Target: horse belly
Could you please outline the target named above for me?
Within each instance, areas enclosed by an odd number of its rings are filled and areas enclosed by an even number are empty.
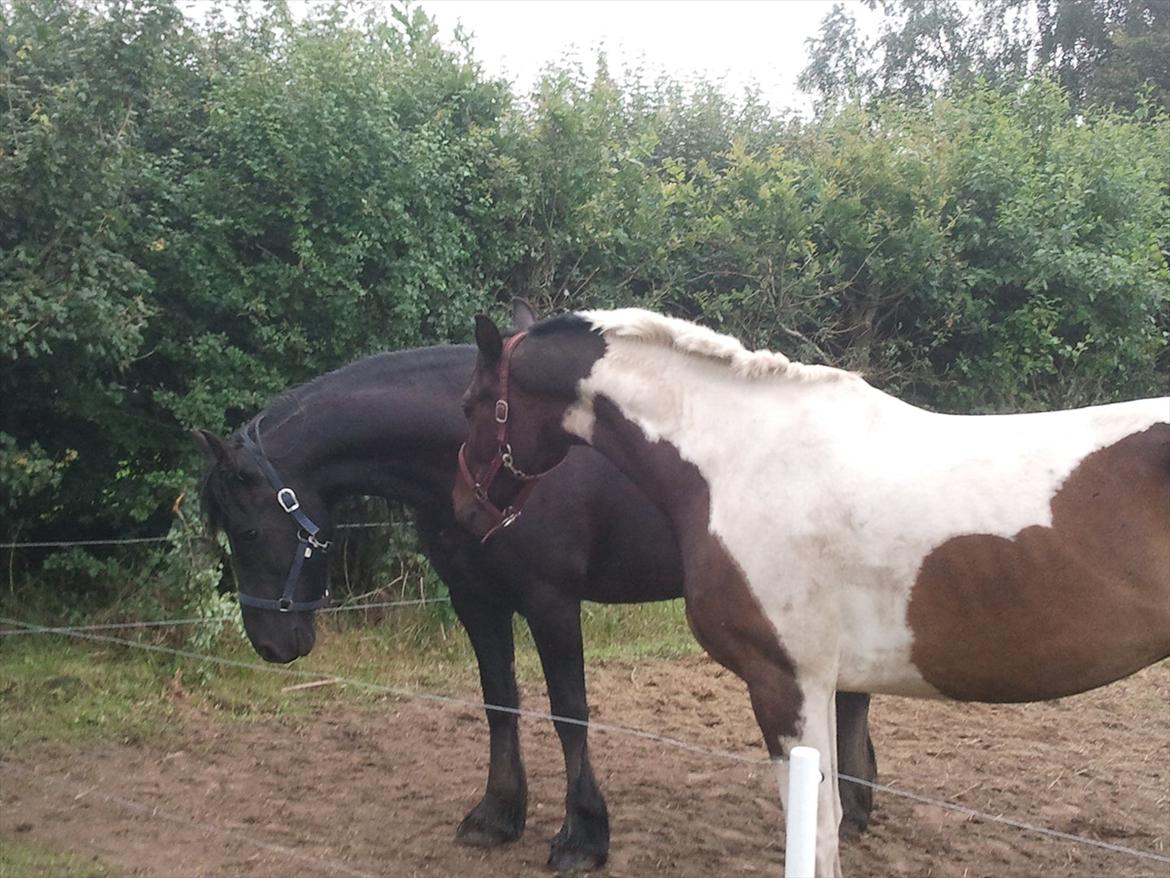
[[[906,616],[914,639],[910,657],[926,681],[949,698],[983,701],[1032,701],[1073,694],[1116,680],[1170,654],[1170,425],[1159,424],[1088,456],[1068,477],[1052,499],[1052,525],[1026,527],[1010,538],[986,534],[963,534],[945,541],[924,557],[911,592]]]

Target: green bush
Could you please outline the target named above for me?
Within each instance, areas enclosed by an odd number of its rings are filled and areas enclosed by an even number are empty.
[[[299,20],[278,3],[189,23],[172,0],[128,0],[103,6],[77,0],[0,0],[0,293],[3,420],[0,426],[0,505],[7,540],[119,537],[166,532],[201,463],[186,430],[235,427],[285,387],[376,350],[467,339],[471,314],[523,293],[544,309],[639,304],[702,320],[751,343],[863,371],[878,385],[920,404],[959,412],[1065,406],[1164,392],[1167,376],[1170,120],[1149,103],[1125,113],[1071,106],[1062,88],[1040,77],[997,89],[979,84],[911,104],[850,105],[807,121],[777,115],[753,95],[733,100],[715,86],[612,78],[601,59],[594,75],[572,66],[550,71],[532,95],[519,97],[483,74],[466,46],[443,48],[425,15],[351,4],[320,7]],[[22,553],[11,560],[12,580],[44,593],[85,594],[85,607],[126,600],[117,582],[158,581],[157,607],[211,607],[221,576],[217,549],[195,558],[178,545],[132,553]],[[350,588],[417,579],[413,548],[372,533],[354,537]]]

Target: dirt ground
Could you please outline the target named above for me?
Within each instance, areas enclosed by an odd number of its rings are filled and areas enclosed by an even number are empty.
[[[147,744],[43,749],[0,763],[0,834],[97,857],[135,876],[518,876],[543,874],[548,840],[561,824],[563,793],[562,761],[552,725],[528,719],[521,724],[530,788],[528,831],[520,841],[495,851],[470,850],[451,843],[455,826],[480,794],[486,773],[486,724],[476,710],[392,698],[376,706],[325,706],[308,716],[252,723],[227,722],[188,706],[163,740]],[[1165,663],[1108,688],[1058,702],[1021,706],[958,705],[878,697],[871,715],[883,783],[1077,835],[1164,854],[1170,852],[1170,672]],[[593,731],[592,757],[610,808],[613,841],[608,876],[778,875],[782,871],[783,823],[771,768],[716,759],[647,740]],[[1170,865],[1046,838],[879,792],[871,832],[843,849],[845,874],[875,876],[1168,876]],[[763,756],[744,690],[738,680],[703,658],[671,662],[611,663],[589,668],[594,719],[653,731],[709,747]],[[525,705],[544,710],[543,690],[529,687]]]

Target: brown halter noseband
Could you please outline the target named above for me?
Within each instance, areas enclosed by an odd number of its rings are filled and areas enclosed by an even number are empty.
[[[499,364],[499,397],[495,404],[494,416],[496,424],[497,451],[482,477],[476,478],[472,473],[466,459],[466,442],[461,447],[458,454],[459,476],[471,488],[479,504],[493,516],[495,522],[480,541],[486,543],[496,532],[511,525],[520,515],[538,480],[559,465],[561,460],[544,471],[534,474],[525,473],[515,465],[508,436],[510,359],[515,350],[528,333],[521,331],[507,339],[504,345]],[[501,510],[489,498],[489,491],[501,469],[505,470],[514,478],[522,483],[520,491],[510,504]]]

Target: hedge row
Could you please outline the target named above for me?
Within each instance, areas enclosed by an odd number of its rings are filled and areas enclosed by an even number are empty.
[[[200,464],[185,432],[194,425],[229,430],[284,387],[376,350],[468,339],[471,315],[521,294],[545,309],[637,303],[704,321],[751,343],[865,371],[875,383],[918,403],[947,410],[978,411],[1064,406],[1166,391],[1170,289],[1170,119],[1146,106],[1127,114],[1072,110],[1060,87],[1039,78],[1005,92],[979,86],[914,107],[849,108],[807,121],[783,116],[752,95],[731,98],[712,85],[695,88],[568,67],[550,71],[532,95],[519,96],[482,72],[467,47],[444,48],[426,16],[333,7],[296,21],[277,6],[258,13],[247,7],[194,26],[170,0],[133,0],[102,7],[66,0],[0,0],[0,291],[3,422],[0,428],[0,502],[7,539],[157,532]]]

